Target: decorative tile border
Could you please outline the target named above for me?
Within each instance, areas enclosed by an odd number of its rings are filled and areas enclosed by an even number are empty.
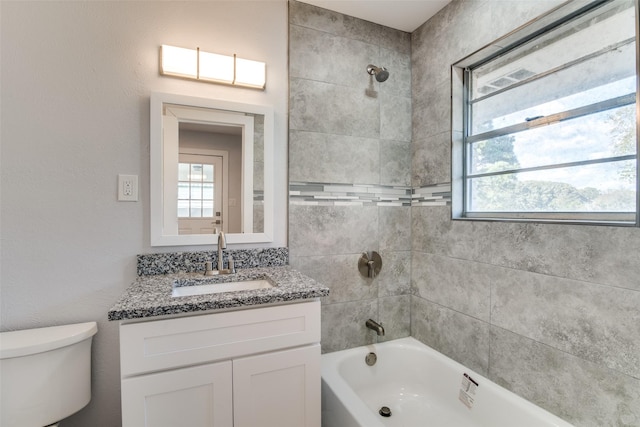
[[[445,206],[451,204],[451,187],[450,183],[432,185],[415,188],[400,186],[389,186],[362,184],[347,184],[300,182],[290,182],[289,189],[289,200],[291,204],[302,205],[356,206]]]
[[[205,251],[165,253],[143,254],[137,256],[137,276],[144,276],[164,274],[171,274],[181,272],[193,272],[204,271],[204,262],[209,261],[217,264],[217,250]],[[275,267],[288,265],[289,252],[287,246],[277,248],[247,249],[224,249],[224,255],[225,261],[230,254],[233,258],[236,269],[263,267]]]
[[[445,184],[440,184],[425,186],[413,189],[412,200],[411,206],[451,206],[451,183],[443,183]]]
[[[304,205],[354,206],[411,206],[411,188],[402,186],[387,186],[363,184],[312,183],[306,182],[290,182],[289,189],[289,200],[291,204]]]

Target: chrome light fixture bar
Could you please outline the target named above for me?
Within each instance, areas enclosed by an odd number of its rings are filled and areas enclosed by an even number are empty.
[[[264,89],[266,84],[266,64],[262,62],[239,58],[235,54],[231,56],[223,55],[201,51],[200,49],[189,49],[166,45],[162,45],[160,55],[160,74],[165,75],[216,83],[260,89]]]

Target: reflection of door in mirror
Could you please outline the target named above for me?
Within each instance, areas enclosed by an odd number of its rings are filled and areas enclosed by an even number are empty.
[[[242,174],[242,135],[241,128],[237,126],[220,126],[208,124],[179,123],[179,164],[183,165],[179,171],[178,187],[178,234],[213,234],[216,228],[228,233],[242,233],[242,227]],[[194,168],[202,168],[203,173],[192,170]],[[188,169],[193,176],[183,175]]]
[[[186,154],[179,154],[178,177],[178,224],[179,234],[213,234],[215,228],[221,229],[226,233],[228,229],[226,221],[226,206],[222,204],[223,182],[229,180],[223,178],[223,158],[226,153],[222,155]]]

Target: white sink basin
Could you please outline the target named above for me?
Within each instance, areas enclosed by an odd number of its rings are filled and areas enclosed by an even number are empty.
[[[172,297],[178,297],[200,295],[249,290],[264,289],[274,287],[269,281],[262,279],[258,280],[253,280],[224,283],[213,283],[200,285],[182,286],[174,286],[172,292]]]

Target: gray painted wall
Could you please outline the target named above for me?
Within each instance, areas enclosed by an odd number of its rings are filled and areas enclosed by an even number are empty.
[[[136,277],[136,254],[206,249],[202,246],[188,248],[150,248],[149,238],[149,94],[154,91],[272,105],[275,111],[276,181],[276,241],[271,246],[286,246],[287,175],[287,0],[270,1],[161,2],[0,1],[1,79],[1,224],[0,329],[4,331],[97,320],[99,329],[93,343],[93,397],[88,406],[62,424],[66,427],[82,426],[115,427],[120,425],[120,390],[118,322],[107,322],[107,311]],[[267,90],[260,91],[160,76],[158,70],[159,46],[164,43],[227,54],[238,53],[247,58],[266,61],[268,70]],[[117,174],[137,174],[140,179],[140,202],[116,202]]]

